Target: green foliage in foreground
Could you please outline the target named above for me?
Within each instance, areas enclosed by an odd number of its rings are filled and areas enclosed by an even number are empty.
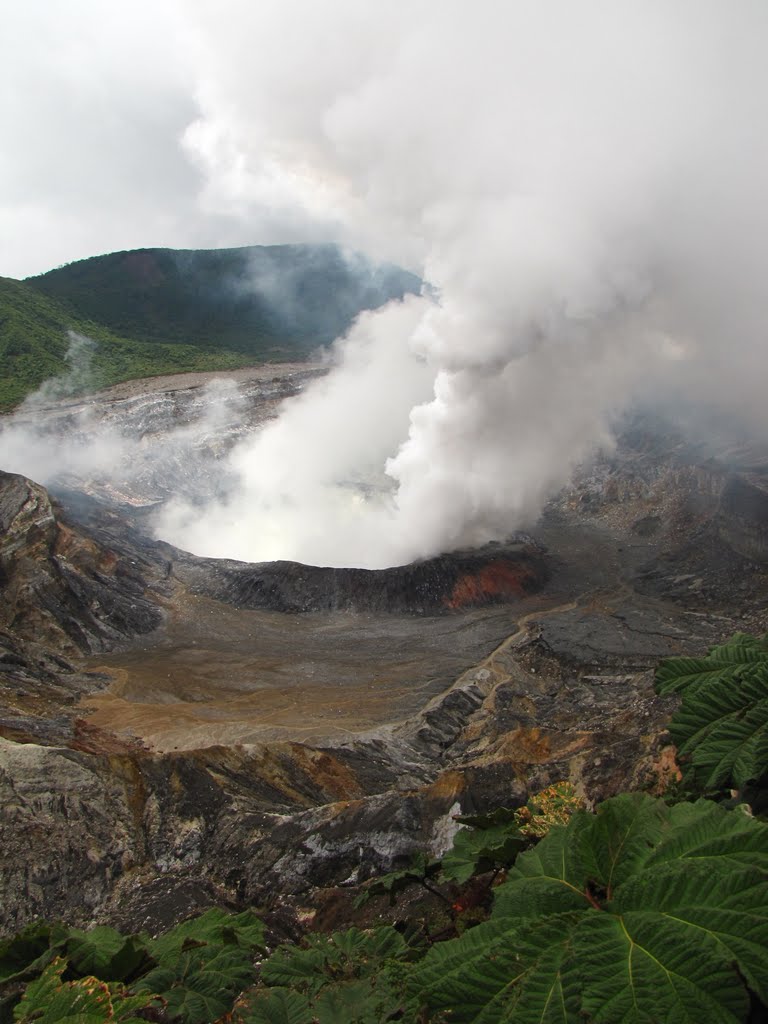
[[[183,923],[159,938],[147,942],[147,951],[157,966],[141,977],[134,985],[136,991],[149,994],[158,993],[165,1002],[167,1015],[188,1024],[205,1024],[220,1017],[230,1009],[236,996],[254,980],[253,952],[264,948],[264,925],[250,911],[231,916],[219,910],[211,910],[197,918]]]
[[[388,925],[369,931],[354,928],[328,936],[309,935],[302,946],[280,946],[263,966],[260,986],[241,1001],[238,1011],[242,1024],[274,1024],[279,1021],[289,1021],[293,1024],[336,1024],[342,1022],[369,1024],[401,1018],[405,1012],[410,1020],[417,1007],[409,1004],[405,991],[406,964],[420,955],[421,950],[410,945],[398,931]]]
[[[670,733],[677,747],[685,781],[693,790],[705,793],[736,789],[752,804],[768,784],[768,641],[737,632],[726,644],[713,647],[703,658],[671,658],[661,662],[656,675],[657,691],[664,694],[678,693],[683,700],[670,723]]]
[[[468,881],[472,876],[491,870],[497,871],[512,865],[521,852],[531,846],[534,839],[544,837],[554,825],[565,825],[574,812],[584,805],[570,784],[562,782],[549,787],[531,797],[524,807],[515,809],[500,808],[490,814],[458,818],[457,820],[472,827],[460,830],[455,837],[452,849],[447,852],[442,861],[443,874],[449,879],[460,884]]]
[[[768,826],[737,810],[727,810],[707,801],[671,806],[643,794],[625,794],[602,803],[595,815],[577,812],[566,827],[555,827],[535,848],[522,854],[497,892],[491,919],[453,941],[435,945],[407,983],[410,993],[434,1011],[450,1010],[451,1021],[490,1024],[536,1021],[584,1022],[729,1022],[745,1021],[749,1008],[748,988],[767,1004],[766,953],[768,946]]]
[[[768,1012],[768,826],[743,804],[733,808],[705,799],[674,804],[639,793],[622,794],[600,804],[594,814],[580,808],[573,789],[563,782],[533,797],[526,807],[468,819],[442,863],[420,858],[409,867],[368,885],[365,898],[419,884],[441,896],[436,886],[476,885],[506,869],[506,879],[494,889],[493,906],[481,924],[466,923],[462,935],[438,941],[413,926],[406,932],[389,926],[307,935],[300,944],[282,944],[267,956],[264,925],[250,912],[233,915],[214,909],[158,937],[124,936],[107,926],[85,931],[37,922],[0,946],[0,1024],[96,1024],[150,1020],[170,1024],[378,1024],[389,1021],[422,1024],[738,1024],[765,1019]],[[670,727],[681,746],[689,781],[714,789],[731,784],[754,790],[768,769],[761,733],[767,643],[739,634],[701,659],[668,659],[659,667],[658,688],[683,695]]]
[[[160,1006],[160,1001],[156,996],[130,995],[124,986],[118,983],[108,984],[93,976],[66,982],[62,976],[67,967],[67,961],[57,958],[44,971],[41,977],[29,984],[15,1012],[14,1019],[20,1024],[30,1024],[34,1021],[40,1021],[46,1024],[101,1024],[106,1021],[114,1021],[123,1024],[140,1024],[143,1019],[136,1016],[138,1012]]]
[[[373,897],[387,895],[389,899],[390,905],[394,905],[397,894],[417,883],[429,891],[435,892],[431,885],[430,880],[435,878],[440,872],[442,866],[440,861],[430,860],[422,852],[417,852],[406,867],[372,879],[363,887],[354,904],[356,908],[364,907]]]
[[[282,944],[264,959],[264,926],[252,915],[210,911],[155,939],[98,928],[86,933],[59,927],[48,929],[48,962],[40,949],[46,930],[37,925],[0,947],[0,970],[6,983],[24,978],[29,982],[13,1013],[16,1024],[94,1024],[143,1016],[145,1007],[162,1007],[162,1021],[197,1024],[226,1019],[239,1024],[367,1024],[390,1021],[478,1024],[525,1024],[530,1021],[566,1024],[643,1024],[647,1022],[739,1024],[748,1020],[751,1002],[768,1007],[768,825],[739,808],[729,809],[707,800],[672,805],[644,794],[623,794],[602,803],[595,814],[579,810],[519,856],[496,891],[490,918],[453,939],[437,942],[390,927],[309,935],[299,944]]]
[[[748,1019],[752,997],[768,1007],[768,826],[740,808],[730,810],[706,800],[672,806],[643,794],[625,794],[602,803],[595,814],[579,810],[515,860],[497,894],[488,920],[452,940],[429,944],[426,936],[408,939],[391,926],[307,936],[300,945],[280,945],[257,967],[254,956],[263,956],[264,926],[250,913],[231,915],[214,909],[156,939],[122,935],[106,927],[84,932],[56,927],[46,930],[38,925],[0,946],[0,971],[3,982],[30,981],[12,1016],[18,1024],[128,1020],[145,1007],[162,1007],[163,1021],[200,1024],[226,1018],[244,1024],[333,1024],[377,1024],[384,1021],[454,1021],[469,1024],[546,1021],[568,1024],[636,1024],[650,1022],[737,1024]]]
[[[24,1024],[33,1020],[48,1024],[61,1020],[73,1024],[75,1019],[85,1024],[118,1019],[116,1006],[133,1021],[133,1010],[162,1004],[165,1018],[187,1024],[207,1024],[230,1010],[236,996],[255,980],[254,954],[263,950],[265,927],[251,911],[234,915],[214,908],[154,939],[144,935],[123,936],[113,928],[102,926],[86,931],[37,923],[0,945],[0,991],[6,995],[0,1006],[0,1020],[10,1020],[7,1010],[19,993],[20,982],[29,982],[12,1018]],[[92,1000],[98,996],[104,1015],[93,1016],[100,1011]]]

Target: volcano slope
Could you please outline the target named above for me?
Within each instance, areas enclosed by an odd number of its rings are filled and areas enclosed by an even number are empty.
[[[590,800],[640,786],[662,789],[674,768],[664,728],[672,706],[652,692],[652,666],[665,655],[697,651],[739,628],[764,631],[768,544],[764,531],[764,464],[754,451],[719,456],[639,421],[630,423],[615,454],[602,460],[551,503],[530,538],[398,569],[369,572],[274,563],[255,566],[197,558],[145,537],[140,513],[89,483],[51,497],[41,486],[11,473],[0,476],[0,695],[2,929],[10,933],[38,915],[154,929],[212,903],[265,905],[278,893],[309,906],[407,860],[416,849],[442,853],[456,828],[453,815],[519,805],[530,791],[567,778]]]

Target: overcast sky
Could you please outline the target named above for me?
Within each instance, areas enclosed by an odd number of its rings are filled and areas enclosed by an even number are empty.
[[[726,134],[723,146],[742,147],[744,160],[762,159],[766,98],[760,73],[768,16],[765,0],[540,0],[244,0],[132,0],[131,4],[88,0],[34,0],[6,6],[0,39],[0,275],[21,277],[97,253],[143,246],[204,247],[336,238],[419,269],[467,194],[495,207],[501,198],[546,190],[548,178],[573,161],[572,185],[580,203],[586,187],[608,195],[636,175],[640,201],[650,167],[661,181],[708,136],[707,118]]]
[[[97,253],[142,246],[201,247],[332,238],[423,272],[440,301],[424,296],[364,318],[336,352],[338,369],[237,456],[242,504],[210,512],[181,509],[167,537],[181,537],[187,520],[208,538],[233,537],[238,524],[249,560],[266,556],[247,547],[276,523],[292,534],[279,556],[379,565],[497,538],[534,520],[544,501],[599,447],[610,446],[618,414],[638,401],[652,401],[703,424],[710,416],[735,418],[768,439],[765,381],[768,373],[768,83],[767,0],[218,0],[29,0],[4,17],[1,39],[0,274],[23,276]],[[393,481],[394,492],[346,525],[347,481],[366,478],[372,467]],[[343,551],[316,550],[317,537],[342,542]],[[357,529],[357,555],[347,544]],[[205,554],[195,540],[181,545]]]
[[[233,141],[207,138],[203,129],[205,98],[214,96],[217,75],[234,73],[228,62],[257,60],[260,39],[254,37],[245,4],[198,4],[190,0],[132,0],[131,4],[86,0],[39,0],[5,7],[0,44],[0,276],[23,277],[90,255],[144,246],[211,247],[335,237],[337,230],[317,206],[308,214],[284,181],[261,181],[259,194],[242,195],[244,162]],[[217,20],[232,18],[233,39],[217,37]],[[269,46],[280,46],[281,25]]]

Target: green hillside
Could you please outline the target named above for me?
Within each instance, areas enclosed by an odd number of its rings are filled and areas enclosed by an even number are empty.
[[[65,374],[70,368],[65,358],[70,342],[68,331],[74,331],[92,338],[96,343],[91,362],[91,374],[80,382],[84,390],[93,390],[126,380],[166,373],[230,368],[253,362],[244,353],[218,349],[207,349],[185,344],[161,344],[124,338],[85,318],[73,315],[67,308],[32,289],[26,283],[0,277],[0,410],[9,410],[47,379]]]
[[[0,277],[0,410],[10,409],[46,379],[66,373],[70,329],[96,341],[90,379],[80,382],[80,390],[101,388],[120,381],[173,372],[223,369],[269,361],[301,360],[345,331],[358,313],[420,289],[420,279],[392,265],[374,266],[360,256],[349,256],[333,245],[294,245],[213,250],[144,249],[110,254],[79,261],[22,282]]]
[[[100,256],[74,263],[25,281],[33,289],[70,307],[74,313],[100,323],[120,335],[145,340],[225,348],[259,357],[295,357],[331,341],[346,330],[359,310],[375,308],[390,299],[420,290],[420,279],[392,265],[374,266],[360,256],[345,256],[336,245],[287,245],[214,250],[143,249]]]

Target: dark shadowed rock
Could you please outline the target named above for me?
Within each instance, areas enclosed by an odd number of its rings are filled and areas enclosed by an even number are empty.
[[[552,505],[540,528],[552,555],[531,544],[497,546],[385,571],[326,569],[284,563],[257,566],[195,558],[142,537],[114,512],[89,501],[52,503],[42,489],[20,478],[0,477],[3,588],[0,623],[0,680],[4,705],[0,727],[0,828],[1,930],[10,932],[40,914],[76,922],[115,920],[125,928],[160,927],[212,903],[268,903],[279,892],[308,904],[316,886],[346,886],[405,863],[416,849],[438,855],[451,844],[456,815],[521,804],[530,791],[567,778],[588,801],[638,786],[660,792],[676,770],[665,727],[675,700],[654,695],[652,666],[663,656],[699,651],[745,624],[756,632],[766,628],[766,572],[736,551],[760,552],[761,486],[724,485],[727,473],[717,465],[698,466],[682,447],[639,433]],[[184,600],[203,606],[210,627],[234,621],[231,607],[341,613],[349,610],[388,615],[388,637],[400,637],[393,612],[442,616],[433,620],[459,634],[460,617],[444,614],[487,602],[508,602],[510,608],[482,614],[503,617],[499,637],[461,640],[474,653],[434,687],[419,690],[417,708],[383,726],[320,743],[243,743],[160,755],[77,716],[76,699],[105,681],[84,672],[77,652],[124,644],[160,619],[162,604],[177,616]],[[301,660],[318,661],[321,645],[307,625]],[[263,625],[244,656],[266,655]],[[328,646],[337,642],[329,619],[320,614]],[[408,619],[409,629],[427,633],[428,618]],[[204,707],[208,697],[202,684],[188,700]],[[175,697],[168,705],[179,716],[186,703]],[[288,619],[303,628],[309,616]]]
[[[151,581],[159,576],[157,568],[145,559],[124,557],[112,547],[108,549],[66,521],[44,488],[21,476],[0,472],[0,626],[6,626],[22,639],[47,643],[68,653],[103,650],[119,642],[157,628],[162,619],[156,597],[147,594]]]
[[[768,477],[756,474],[731,474],[722,491],[717,521],[719,536],[737,552],[747,558],[764,563],[768,562]]]
[[[326,612],[343,611],[385,613],[434,614],[497,603],[513,602],[540,590],[547,578],[547,566],[541,547],[530,538],[518,543],[491,545],[476,551],[456,552],[408,565],[378,570],[310,566],[288,561],[250,565],[233,561],[185,558],[176,563],[175,572],[192,590],[244,608],[258,608],[289,612]]]

